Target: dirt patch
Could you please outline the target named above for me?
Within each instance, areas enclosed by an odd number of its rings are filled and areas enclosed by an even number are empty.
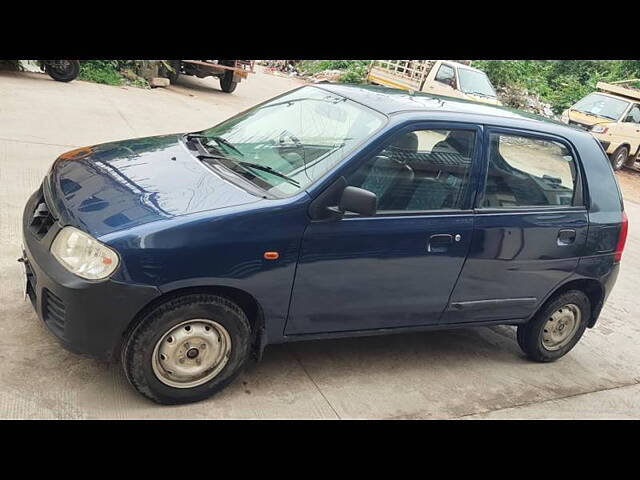
[[[625,200],[640,204],[640,170],[632,169],[626,169],[616,172],[616,175]]]

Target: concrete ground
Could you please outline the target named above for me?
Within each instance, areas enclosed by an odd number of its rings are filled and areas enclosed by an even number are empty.
[[[570,355],[553,364],[537,364],[525,360],[515,341],[515,329],[508,327],[481,328],[379,337],[306,342],[267,347],[262,363],[251,365],[232,386],[208,401],[185,406],[162,407],[145,400],[130,387],[119,367],[78,356],[63,350],[36,317],[29,302],[22,299],[22,267],[16,261],[20,254],[20,216],[25,202],[57,155],[74,147],[126,138],[202,129],[256,103],[297,86],[301,81],[257,73],[230,95],[220,92],[217,80],[185,78],[177,87],[150,90],[106,86],[83,82],[59,83],[42,74],[0,72],[0,291],[0,418],[375,418],[640,418],[640,331],[635,294],[640,278],[640,202],[637,197],[625,199],[630,222],[630,233],[617,284],[596,328],[588,331]],[[640,180],[624,176],[623,189]]]

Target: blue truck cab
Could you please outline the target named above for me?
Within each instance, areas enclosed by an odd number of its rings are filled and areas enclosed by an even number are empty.
[[[251,355],[259,359],[265,345],[300,340],[503,324],[517,326],[517,343],[531,360],[555,361],[574,347],[586,329],[594,326],[616,279],[627,232],[627,220],[614,172],[599,142],[587,132],[522,112],[449,98],[370,86],[320,84],[292,90],[200,132],[135,139],[80,148],[60,155],[26,205],[23,217],[23,257],[27,292],[40,319],[67,349],[102,359],[121,361],[126,377],[140,393],[159,403],[181,403],[205,399],[231,382]]]

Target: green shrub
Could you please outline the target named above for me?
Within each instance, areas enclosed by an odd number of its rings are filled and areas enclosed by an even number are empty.
[[[123,82],[123,78],[120,74],[119,71],[121,67],[125,67],[124,62],[128,62],[130,61],[114,60],[88,60],[80,62],[80,79],[98,83],[113,85],[121,85]]]
[[[345,72],[340,76],[340,81],[346,83],[363,83],[365,79],[367,68],[370,62],[369,60],[304,60],[295,65],[300,73],[308,75],[313,75],[325,70],[341,70]]]
[[[634,60],[555,60],[478,60],[472,62],[472,66],[485,72],[495,87],[515,86],[523,88],[534,94],[538,95],[542,100],[551,104],[554,113],[558,114],[595,89],[598,81],[614,81],[640,77],[640,61]]]

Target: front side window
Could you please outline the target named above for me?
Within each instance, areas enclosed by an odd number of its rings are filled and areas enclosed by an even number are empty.
[[[598,93],[592,93],[576,103],[572,108],[572,110],[609,119],[617,122],[629,106],[629,102]]]
[[[477,71],[464,68],[459,68],[458,73],[461,91],[465,93],[478,95],[495,98],[496,94],[486,74],[482,72]]]
[[[640,106],[636,104],[631,108],[631,109],[625,121],[628,122],[633,123],[640,124]]]
[[[495,133],[490,135],[489,163],[482,208],[500,208],[538,206],[572,206],[576,180],[576,171],[575,160],[566,146],[559,142],[531,137]]]
[[[262,188],[278,196],[289,196],[295,194],[323,176],[341,161],[363,141],[384,125],[386,117],[380,113],[341,96],[316,87],[308,86],[294,91],[245,112],[201,133],[207,138],[202,140],[204,147],[214,155],[224,158],[223,164],[244,176]]]
[[[449,65],[442,64],[439,69],[435,77],[436,81],[443,83],[455,88],[455,73],[452,67],[448,66]]]
[[[470,171],[473,154],[475,133],[471,130],[416,130],[396,137],[377,155],[367,161],[348,177],[348,181],[350,185],[368,190],[376,194],[378,201],[378,212],[409,211],[421,211],[463,208],[464,196],[468,188]]]

